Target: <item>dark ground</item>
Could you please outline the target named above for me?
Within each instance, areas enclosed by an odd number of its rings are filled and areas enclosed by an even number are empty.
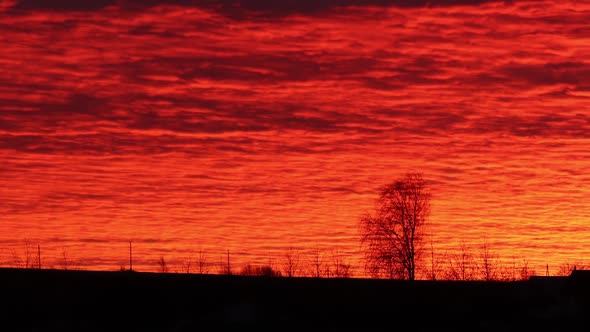
[[[2,300],[0,315],[0,331],[197,331],[206,330],[273,331],[523,331],[561,331],[589,329],[590,297],[588,271],[576,271],[572,276],[564,278],[533,278],[529,281],[507,282],[393,281],[389,280],[357,279],[278,278],[211,275],[165,274],[149,273],[0,269],[0,296]]]

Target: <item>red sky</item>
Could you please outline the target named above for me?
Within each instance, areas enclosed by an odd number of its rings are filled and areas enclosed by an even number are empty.
[[[229,248],[236,265],[277,261],[291,247],[305,255],[311,247],[337,251],[362,270],[357,226],[360,215],[371,210],[379,187],[408,171],[420,171],[432,185],[433,197],[429,230],[439,254],[454,252],[462,242],[477,247],[485,240],[502,260],[527,259],[536,270],[569,262],[586,262],[590,247],[590,1],[428,1],[357,0],[339,1],[180,1],[48,1],[2,1],[0,11],[0,264],[10,266],[14,251],[23,253],[25,239],[43,246],[47,264],[59,265],[63,248],[85,268],[114,269],[125,263],[127,240],[135,241],[137,269],[153,270],[160,255],[177,264],[192,251],[206,249],[215,261]]]

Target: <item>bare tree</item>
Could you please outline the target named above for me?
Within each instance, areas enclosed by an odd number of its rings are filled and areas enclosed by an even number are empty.
[[[219,265],[217,265],[217,274],[226,275],[231,275],[233,274],[231,270],[232,269],[228,269],[228,265],[225,263],[223,262]]]
[[[293,248],[289,248],[288,252],[284,255],[282,264],[282,268],[283,274],[287,277],[291,277],[295,276],[299,274],[299,261],[300,259],[299,254],[293,251]]]
[[[21,257],[17,252],[17,251],[13,249],[11,253],[12,257],[12,266],[16,268],[28,268],[28,259],[26,263],[25,264],[25,259],[21,258]]]
[[[331,264],[328,268],[328,276],[335,278],[351,278],[351,265],[346,262],[342,257],[342,255],[337,252],[332,252],[332,259]]]
[[[159,271],[159,272],[163,273],[167,273],[169,271],[168,268],[167,264],[163,256],[161,256],[158,261]]]
[[[523,280],[527,280],[532,276],[536,274],[534,270],[530,269],[528,265],[528,260],[524,259],[523,260],[522,266],[520,269],[520,279]]]
[[[255,276],[257,271],[256,272],[256,267],[253,266],[249,264],[245,266],[244,266],[240,272],[239,274],[241,275],[248,276]]]
[[[80,261],[72,258],[71,257],[67,252],[65,247],[62,247],[61,263],[58,265],[64,270],[79,270],[81,269],[80,265]]]
[[[31,242],[27,238],[24,241],[24,249],[23,256],[19,255],[16,250],[12,251],[13,266],[18,268],[22,268],[26,269],[33,268],[38,265],[39,265],[38,256],[34,255]]]
[[[71,264],[72,264],[71,260],[67,255],[65,247],[62,247],[62,258],[61,267],[63,270],[67,270],[71,268]]]
[[[461,242],[460,248],[460,252],[455,255],[450,257],[449,264],[447,271],[447,279],[452,280],[462,280],[462,281],[474,279],[474,270],[476,270],[476,266],[474,258],[472,254],[467,246],[465,242]]]
[[[415,280],[416,265],[422,248],[423,227],[430,212],[430,202],[431,194],[421,174],[415,173],[408,173],[403,177],[382,188],[378,199],[375,214],[362,217],[360,224],[362,239],[362,244],[367,246],[366,251],[367,268],[375,276],[399,277],[410,280]]]
[[[69,259],[65,250],[65,248],[63,248],[62,251],[62,256],[61,269],[64,270],[68,270],[70,264]]]
[[[513,262],[509,264],[501,263],[499,259],[494,261],[493,269],[495,276],[493,280],[504,281],[504,282],[515,281],[515,269],[514,265],[515,263],[513,260]]]
[[[324,260],[324,256],[323,258],[322,253],[319,248],[317,248],[313,250],[309,266],[309,275],[313,277],[320,278],[324,275],[325,270],[324,265],[325,265]]]
[[[560,265],[558,271],[557,275],[560,276],[569,276],[572,272],[576,270],[584,269],[587,268],[583,265],[585,264],[577,263],[570,263],[566,262],[566,263]]]
[[[485,281],[489,281],[494,280],[498,278],[497,266],[495,263],[496,259],[496,255],[490,252],[489,245],[484,237],[484,241],[482,245],[480,254],[481,262],[480,268],[481,276]]]
[[[431,235],[430,244],[430,259],[429,261],[430,265],[428,273],[427,271],[427,276],[429,280],[436,280],[441,277],[440,276],[442,269],[440,258],[435,253],[434,245],[433,241],[433,237]]]
[[[277,277],[281,276],[281,275],[280,271],[277,271],[273,269],[270,265],[260,266],[253,266],[249,264],[248,264],[240,271],[240,275],[251,276]]]
[[[192,270],[194,264],[193,254],[191,250],[188,255],[184,257],[184,258],[181,262],[181,269],[184,273],[189,274],[191,273],[191,268]]]
[[[201,249],[199,251],[197,256],[196,267],[199,274],[205,274],[209,272],[208,270],[207,261],[205,253],[205,251]]]
[[[516,281],[517,280],[516,273],[516,260],[514,256],[512,258],[512,268],[511,279],[512,281]]]

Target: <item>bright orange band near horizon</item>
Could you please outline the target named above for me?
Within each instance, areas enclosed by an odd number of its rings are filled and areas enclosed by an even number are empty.
[[[343,1],[276,4],[266,1],[206,1],[207,6],[172,0],[148,7],[139,1],[104,1],[93,5],[66,0],[54,4],[25,0],[0,3],[0,266],[12,266],[16,258],[41,246],[44,266],[60,267],[66,254],[71,263],[85,269],[113,270],[128,263],[128,243],[133,240],[135,269],[155,272],[160,256],[178,268],[201,250],[208,253],[208,261],[223,264],[229,251],[236,270],[248,264],[279,264],[287,252],[297,252],[303,262],[319,249],[328,261],[337,256],[351,263],[356,276],[364,275],[358,223],[362,215],[373,210],[378,188],[409,171],[421,172],[432,188],[432,209],[426,230],[428,251],[432,247],[440,261],[447,260],[466,244],[475,255],[484,241],[504,265],[527,263],[540,274],[550,265],[552,274],[563,264],[588,264],[590,245],[590,1],[431,1],[431,5],[412,5],[412,1]]]

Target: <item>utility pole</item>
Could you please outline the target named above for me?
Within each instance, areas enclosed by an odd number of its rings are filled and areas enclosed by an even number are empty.
[[[41,257],[40,244],[38,244],[38,269],[41,269]]]
[[[229,252],[229,248],[227,251],[227,274],[230,275],[231,275],[230,259]]]
[[[132,259],[132,241],[129,241],[129,263],[130,269],[128,270],[132,271],[133,270]]]

